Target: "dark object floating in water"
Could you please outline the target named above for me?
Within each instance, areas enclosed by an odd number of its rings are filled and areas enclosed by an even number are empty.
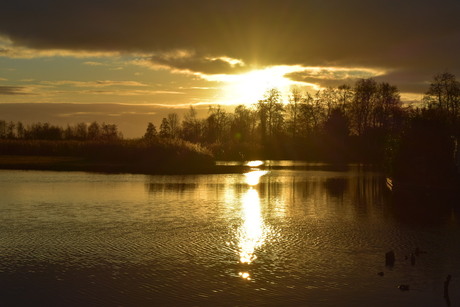
[[[444,283],[444,297],[445,299],[449,299],[449,290],[448,292],[449,284],[451,279],[451,275],[449,275],[451,274],[447,275],[446,280]]]
[[[428,252],[420,250],[418,247],[415,249],[415,255],[418,256],[421,254],[425,254]]]
[[[394,251],[390,251],[385,254],[385,264],[388,266],[393,266],[395,261],[395,256]]]
[[[409,291],[409,285],[402,284],[397,287],[402,291]]]
[[[384,276],[384,272],[378,272],[377,275],[382,276]]]

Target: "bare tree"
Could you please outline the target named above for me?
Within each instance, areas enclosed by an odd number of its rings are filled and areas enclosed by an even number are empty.
[[[110,141],[114,141],[118,140],[122,138],[121,134],[118,132],[118,128],[116,124],[110,124],[102,123],[101,128],[101,137],[103,140]]]
[[[17,137],[17,138],[22,139],[25,137],[25,129],[23,124],[21,123],[23,122],[18,121],[16,125]]]
[[[297,87],[292,87],[290,93],[289,102],[286,108],[287,109],[288,119],[289,128],[291,136],[294,140],[297,137],[299,128],[299,123],[300,111],[303,98],[301,90]]]
[[[159,133],[160,137],[165,138],[170,138],[172,137],[171,130],[168,119],[167,118],[163,118],[160,127],[160,131]]]
[[[167,117],[168,122],[170,130],[170,134],[172,138],[178,138],[180,133],[180,126],[179,117],[177,113],[169,113]]]
[[[16,124],[12,121],[11,121],[7,123],[6,128],[6,137],[9,139],[14,139],[16,135],[15,134],[15,130]]]
[[[0,120],[0,139],[6,138],[6,121],[4,120]]]
[[[87,124],[82,122],[83,123],[78,123],[75,128],[75,135],[76,139],[80,140],[84,140],[88,138],[88,128]]]
[[[193,106],[191,105],[188,113],[186,113],[184,119],[182,123],[182,132],[183,138],[189,141],[193,142],[197,142],[199,141],[201,137],[202,127],[201,123],[198,119],[197,116],[197,112]]]
[[[228,120],[228,116],[224,109],[219,105],[215,106],[209,106],[209,115],[206,120],[206,137],[207,141],[211,143],[217,141],[218,142],[222,141],[227,127]]]
[[[392,129],[397,125],[396,121],[402,105],[400,97],[399,91],[396,86],[393,86],[388,83],[384,82],[379,84],[378,83],[377,94],[377,99],[376,104],[374,107],[373,115],[374,127],[382,128],[386,131]]]
[[[356,82],[354,89],[354,98],[352,102],[350,113],[352,122],[352,126],[354,131],[357,135],[363,135],[371,125],[372,121],[373,110],[375,106],[377,99],[377,93],[378,87],[377,82],[373,79],[361,79]]]
[[[453,123],[458,123],[460,114],[460,82],[456,80],[456,76],[448,72],[434,75],[434,79],[430,85],[429,89],[424,97],[424,101],[428,104],[429,107],[435,108],[445,112],[452,124]]]
[[[322,94],[319,90],[314,97],[309,93],[306,93],[303,99],[303,102],[300,106],[300,115],[303,129],[302,134],[305,136],[313,135],[319,132],[321,125],[325,117],[324,107],[321,103],[321,101],[318,97]]]
[[[281,93],[277,88],[273,88],[266,91],[264,98],[257,103],[257,108],[259,116],[261,127],[262,140],[265,141],[269,138],[273,137],[275,133],[279,133],[282,131],[284,122],[284,107],[281,101]]]
[[[95,140],[100,139],[101,135],[101,129],[99,124],[95,121],[91,123],[88,128],[88,139],[93,140]]]
[[[233,120],[231,126],[231,132],[233,139],[240,141],[247,141],[254,140],[254,136],[257,124],[256,123],[256,119],[257,115],[255,111],[249,108],[244,105],[238,105],[234,111]]]

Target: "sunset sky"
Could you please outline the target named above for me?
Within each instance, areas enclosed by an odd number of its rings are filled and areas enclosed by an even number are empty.
[[[344,84],[353,84],[356,79],[372,77],[398,86],[404,101],[420,100],[434,74],[447,71],[460,77],[460,2],[456,0],[379,0],[375,1],[265,0],[196,0],[81,0],[77,1],[51,0],[1,0],[0,5],[0,119],[29,122],[46,121],[61,125],[97,120],[117,124],[127,137],[140,136],[150,120],[157,124],[169,112],[183,112],[191,103],[205,110],[209,104],[251,104],[260,99],[267,88],[276,87],[285,92],[293,85],[303,86],[308,91]]]

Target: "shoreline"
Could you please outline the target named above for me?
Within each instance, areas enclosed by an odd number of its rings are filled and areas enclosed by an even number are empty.
[[[182,167],[176,167],[173,165],[161,165],[124,162],[114,162],[92,161],[79,157],[60,156],[10,155],[0,155],[0,169],[7,170],[32,170],[55,171],[75,171],[105,173],[128,173],[135,174],[158,175],[169,174],[173,175],[192,174],[218,174],[243,173],[249,170],[249,167],[242,165],[214,165],[197,168],[193,167],[188,168]]]

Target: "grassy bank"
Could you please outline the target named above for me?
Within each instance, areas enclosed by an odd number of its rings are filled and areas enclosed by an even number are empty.
[[[181,168],[173,166],[169,166],[165,165],[160,167],[156,166],[148,166],[137,163],[110,162],[96,161],[90,161],[77,157],[55,156],[22,156],[0,155],[0,169],[29,170],[73,171],[97,172],[108,173],[125,173],[148,174],[198,174],[233,173],[241,173],[247,171],[248,168],[244,166],[221,166],[211,165],[201,168],[193,167]]]
[[[191,143],[179,140],[158,140],[147,142],[143,140],[132,140],[112,142],[57,141],[29,140],[1,140],[0,145],[0,169],[22,169],[68,171],[87,171],[115,173],[174,174],[201,173],[233,172],[238,170],[227,167],[215,166],[213,157],[206,149]]]

